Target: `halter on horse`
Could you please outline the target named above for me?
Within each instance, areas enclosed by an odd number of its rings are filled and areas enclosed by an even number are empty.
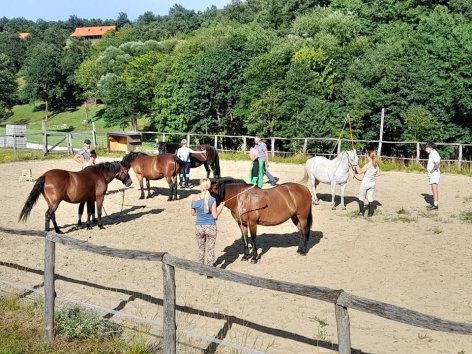
[[[306,184],[309,178],[312,187],[313,197],[313,204],[318,205],[319,203],[316,193],[316,188],[319,183],[331,184],[331,193],[332,197],[331,201],[333,210],[335,210],[335,194],[336,184],[341,185],[341,208],[345,210],[344,197],[344,193],[349,177],[349,169],[352,167],[353,171],[358,164],[358,157],[355,150],[351,150],[349,151],[342,151],[335,159],[331,160],[321,156],[316,156],[308,160],[305,165],[305,170],[304,177],[302,181]]]

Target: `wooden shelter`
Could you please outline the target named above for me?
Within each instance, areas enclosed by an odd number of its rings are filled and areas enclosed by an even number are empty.
[[[92,41],[101,39],[106,32],[111,31],[116,31],[116,26],[112,25],[113,26],[106,26],[84,27],[77,27],[73,33],[72,32],[71,37],[82,38],[84,38],[88,40],[92,40]]]
[[[141,133],[137,132],[112,132],[107,134],[107,146],[109,151],[119,151],[128,153],[135,150],[141,146]]]

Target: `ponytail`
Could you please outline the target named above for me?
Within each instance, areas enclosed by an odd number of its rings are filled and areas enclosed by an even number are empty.
[[[370,150],[372,151],[368,151],[368,156],[372,159],[372,163],[373,167],[377,168],[377,156],[375,150]]]

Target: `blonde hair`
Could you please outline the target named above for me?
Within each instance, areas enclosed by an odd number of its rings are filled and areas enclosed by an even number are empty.
[[[209,190],[211,186],[211,182],[208,178],[204,178],[200,180],[200,189],[203,195],[204,211],[206,213],[210,212],[209,211],[209,201],[210,195]]]

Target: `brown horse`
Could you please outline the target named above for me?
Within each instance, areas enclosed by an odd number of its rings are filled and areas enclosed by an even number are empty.
[[[157,180],[165,178],[169,186],[170,190],[168,201],[172,201],[173,199],[177,199],[177,176],[179,172],[179,163],[180,161],[175,155],[166,153],[155,156],[150,156],[140,152],[131,152],[123,158],[122,163],[128,169],[133,168],[139,182],[141,191],[140,199],[144,199],[143,179],[145,178],[148,192],[147,198],[151,197],[149,180]]]
[[[97,202],[98,227],[103,230],[101,217],[102,207],[105,193],[110,182],[115,178],[123,182],[126,186],[130,186],[132,182],[125,166],[118,162],[106,162],[88,167],[78,172],[72,172],[64,170],[55,169],[48,171],[38,178],[20,214],[19,221],[26,221],[40,194],[42,194],[48,204],[48,208],[45,215],[45,230],[50,231],[50,221],[52,220],[56,234],[61,232],[56,222],[55,213],[61,201],[65,201],[71,203],[80,203],[85,202],[88,204]],[[87,229],[90,229],[90,218],[91,214],[89,208],[87,223]]]
[[[312,224],[312,216],[311,195],[307,187],[296,183],[287,183],[268,189],[260,189],[241,180],[229,179],[212,180],[210,192],[216,199],[218,203],[225,201],[225,206],[230,209],[233,217],[241,229],[244,246],[244,254],[241,260],[246,260],[250,258],[248,243],[248,228],[250,232],[252,249],[252,263],[257,263],[258,256],[255,238],[256,240],[257,225],[272,226],[281,224],[290,218],[297,227],[300,233],[299,245],[297,251],[300,255],[307,255],[307,244]]]
[[[213,174],[214,178],[220,178],[221,176],[219,157],[217,150],[212,146],[204,144],[192,147],[193,150],[202,151],[206,150],[206,154],[191,154],[190,157],[191,168],[195,168],[203,165],[207,173],[207,179],[210,175],[210,167]],[[166,153],[170,153],[175,154],[182,144],[170,142],[158,142],[158,148],[159,154]]]

